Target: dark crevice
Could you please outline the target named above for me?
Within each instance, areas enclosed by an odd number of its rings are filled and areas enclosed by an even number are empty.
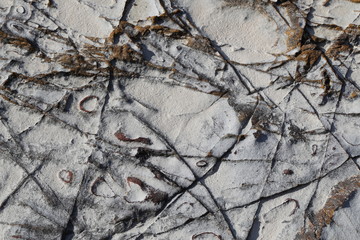
[[[260,232],[260,228],[261,224],[259,218],[260,217],[259,215],[262,208],[263,201],[260,201],[258,207],[254,216],[253,222],[251,227],[246,238],[246,240],[255,240],[259,238]]]

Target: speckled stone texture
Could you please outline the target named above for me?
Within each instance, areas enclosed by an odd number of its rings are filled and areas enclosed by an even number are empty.
[[[0,0],[0,240],[142,240],[235,240],[312,240],[319,239],[356,240],[360,239],[360,31],[360,1],[355,0],[32,0]]]

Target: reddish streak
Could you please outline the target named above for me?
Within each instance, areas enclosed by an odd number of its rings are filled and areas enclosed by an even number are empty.
[[[144,192],[145,188],[146,190],[145,185],[140,179],[133,177],[128,177],[127,179],[128,183],[133,183],[139,185]]]
[[[124,134],[118,131],[114,134],[116,138],[120,140],[120,141],[129,142],[139,142],[144,144],[151,145],[152,143],[150,139],[149,138],[145,138],[141,137],[133,139],[129,138]]]
[[[19,235],[13,235],[10,237],[14,238],[19,239],[25,239],[23,236]]]

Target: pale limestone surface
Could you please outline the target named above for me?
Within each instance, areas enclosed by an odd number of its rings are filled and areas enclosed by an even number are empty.
[[[359,68],[360,22],[360,1],[353,0],[101,0],[0,0],[0,239],[62,240],[185,239],[247,239],[281,240],[296,239],[360,239],[359,199],[360,177],[360,72]]]

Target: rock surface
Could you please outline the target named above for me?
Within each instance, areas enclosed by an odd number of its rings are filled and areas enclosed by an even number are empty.
[[[348,239],[360,239],[360,123],[360,1],[353,0],[121,0],[0,0],[0,239],[118,240],[129,239],[265,239]]]

